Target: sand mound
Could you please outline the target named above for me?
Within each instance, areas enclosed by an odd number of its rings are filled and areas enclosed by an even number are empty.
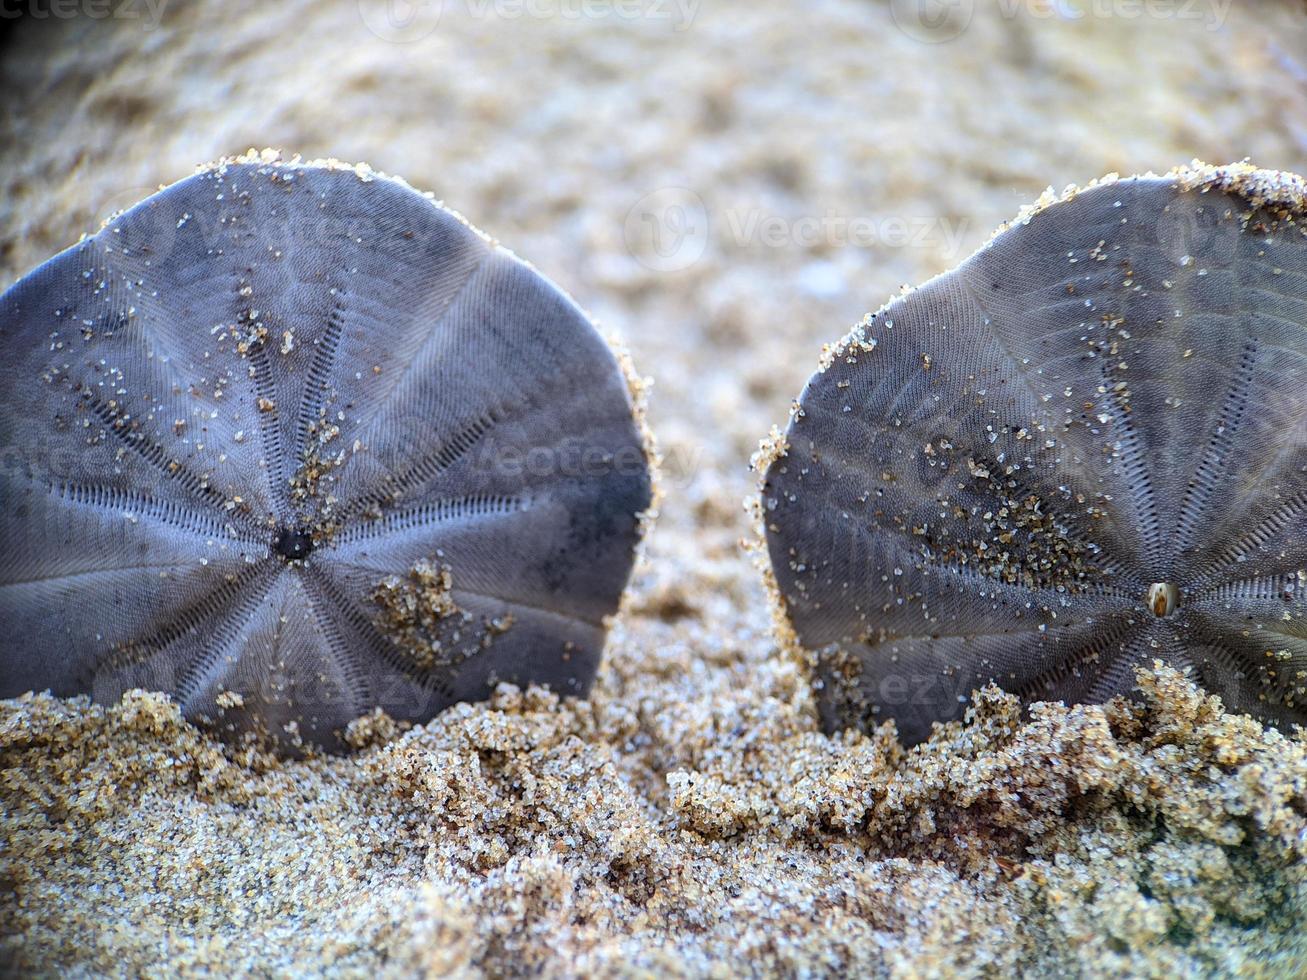
[[[1101,975],[1177,975],[1246,968],[1287,976],[1307,963],[1300,926],[1307,903],[1307,744],[1228,714],[1171,669],[1143,674],[1146,703],[1074,708],[1039,706],[1025,725],[1016,700],[989,689],[966,726],[952,724],[919,750],[905,753],[889,732],[828,738],[814,731],[804,703],[768,698],[711,712],[705,703],[625,706],[608,696],[563,704],[546,691],[503,689],[490,705],[456,707],[429,724],[352,757],[290,763],[221,746],[187,724],[164,696],[137,692],[110,708],[40,696],[0,703],[0,784],[8,842],[1,856],[4,951],[15,969],[314,971],[630,975],[644,971],[732,975],[743,956],[764,970],[884,974],[1075,973],[1089,961]],[[655,759],[670,769],[660,793]]]

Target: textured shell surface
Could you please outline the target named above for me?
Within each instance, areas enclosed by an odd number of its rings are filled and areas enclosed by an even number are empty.
[[[231,734],[264,731],[292,752],[305,743],[340,750],[347,722],[379,706],[398,719],[423,721],[453,702],[485,698],[498,682],[549,684],[562,695],[587,692],[602,654],[606,617],[617,611],[651,497],[647,451],[627,380],[612,351],[572,300],[524,263],[403,182],[351,168],[254,159],[216,164],[152,196],[31,273],[0,297],[0,623],[0,697],[47,689],[109,701],[134,686],[170,692],[188,716]]]
[[[783,444],[764,472],[760,508],[779,604],[811,669],[824,728],[870,727],[891,717],[908,745],[928,737],[933,722],[960,718],[974,689],[991,681],[1032,701],[1101,702],[1134,689],[1136,666],[1160,660],[1186,668],[1229,707],[1283,727],[1307,722],[1307,247],[1301,178],[1243,167],[1108,181],[1033,210],[954,270],[893,301],[830,350],[795,407]]]

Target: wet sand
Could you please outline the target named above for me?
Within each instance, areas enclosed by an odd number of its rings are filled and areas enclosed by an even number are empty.
[[[205,161],[255,145],[367,162],[435,193],[557,281],[627,345],[650,388],[649,422],[664,456],[661,512],[590,701],[559,703],[545,692],[505,692],[491,705],[461,706],[406,734],[379,718],[355,725],[356,756],[285,763],[211,742],[154,694],[109,707],[37,697],[0,706],[0,962],[22,972],[199,973],[722,975],[744,972],[897,975],[1293,975],[1307,971],[1307,742],[1227,715],[1168,670],[1145,677],[1141,705],[1039,709],[1025,726],[1010,698],[985,696],[974,726],[953,726],[909,754],[888,736],[821,736],[803,676],[774,640],[744,501],[753,491],[747,460],[833,341],[898,289],[954,265],[1050,185],[1083,184],[1107,172],[1165,171],[1194,157],[1307,172],[1307,31],[1295,4],[1192,8],[1205,17],[1111,15],[1065,20],[1038,3],[976,10],[954,39],[895,21],[908,4],[702,5],[688,18],[649,3],[641,16],[509,16],[507,8],[447,0],[438,18],[396,29],[365,4],[177,4],[154,29],[129,18],[26,21],[0,66],[0,278],[7,283],[105,218]]]

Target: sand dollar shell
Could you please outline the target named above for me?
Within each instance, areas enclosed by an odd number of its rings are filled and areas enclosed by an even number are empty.
[[[1243,166],[1110,181],[1035,208],[957,268],[885,306],[834,349],[804,391],[785,437],[787,449],[766,470],[761,499],[767,545],[783,608],[814,669],[825,727],[868,726],[892,717],[908,743],[926,738],[932,722],[960,717],[972,690],[990,681],[1032,699],[1095,703],[1132,690],[1135,666],[1157,659],[1185,667],[1232,708],[1280,725],[1307,722],[1307,208],[1302,179]]]
[[[606,626],[627,581],[651,489],[646,451],[627,382],[612,352],[576,305],[533,269],[409,186],[366,170],[256,158],[209,167],[149,198],[31,273],[0,298],[0,443],[3,510],[0,514],[0,696],[44,689],[108,700],[135,686],[171,692],[189,717],[336,748],[346,722],[378,705],[401,719],[424,720],[454,701],[484,698],[497,682],[547,683],[566,695],[586,692],[600,660]]]

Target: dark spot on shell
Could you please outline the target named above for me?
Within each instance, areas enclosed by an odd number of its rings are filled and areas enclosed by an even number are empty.
[[[289,560],[298,560],[306,558],[313,550],[312,534],[309,530],[302,528],[280,528],[274,540],[273,549],[283,558]]]

